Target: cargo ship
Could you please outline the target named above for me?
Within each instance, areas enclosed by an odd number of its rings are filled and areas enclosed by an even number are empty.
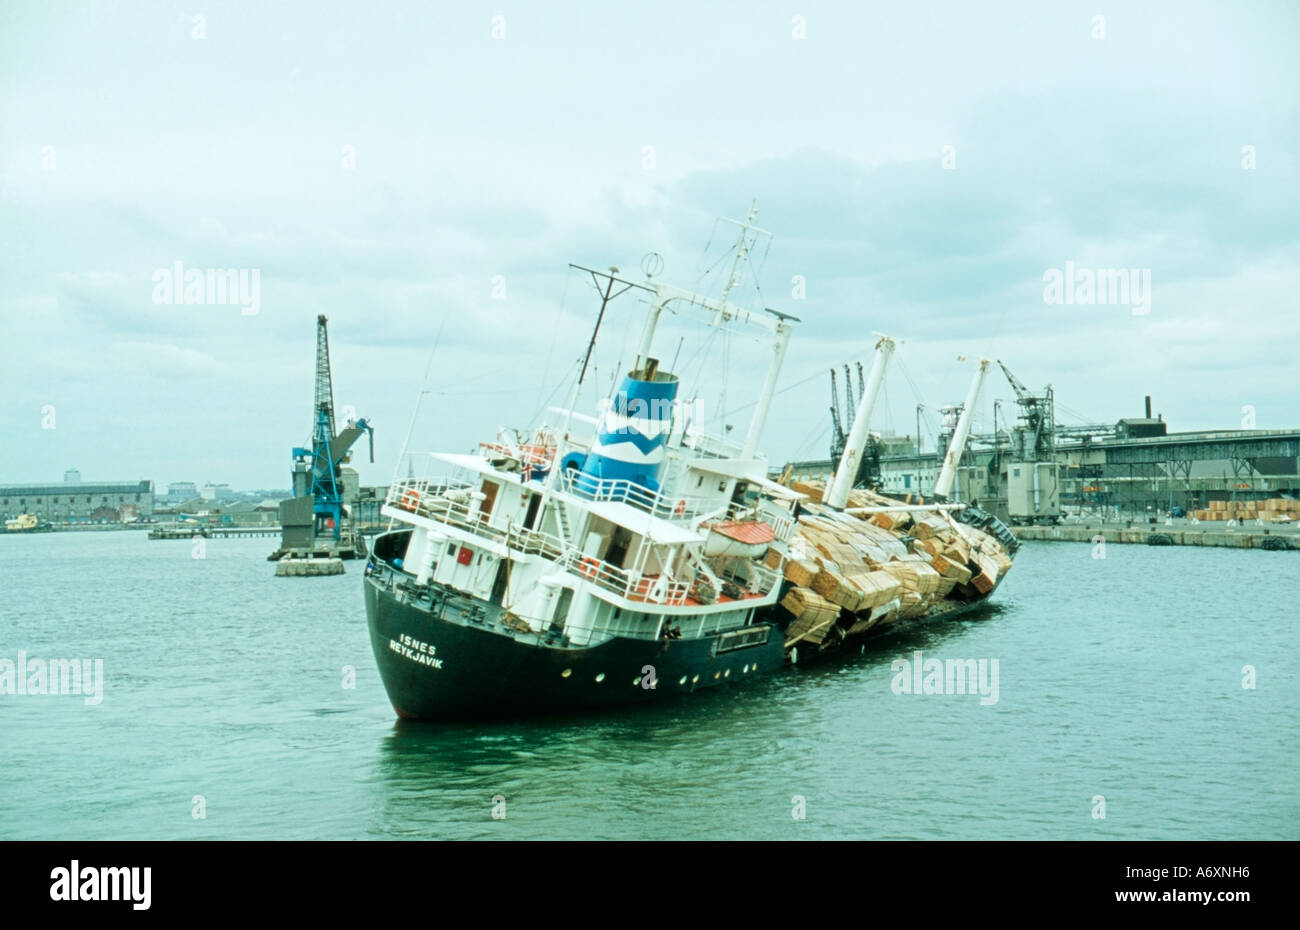
[[[714,298],[655,281],[663,261],[648,255],[643,282],[572,265],[594,279],[603,300],[570,401],[531,433],[500,432],[469,453],[410,451],[408,439],[382,509],[391,527],[373,540],[363,580],[370,640],[388,697],[399,717],[432,720],[513,716],[647,702],[748,681],[783,668],[857,650],[873,636],[903,623],[953,616],[986,602],[1008,572],[1018,543],[1008,528],[976,507],[944,500],[961,453],[983,362],[932,501],[894,500],[854,486],[871,411],[895,342],[880,335],[870,378],[833,481],[824,484],[786,484],[772,478],[759,445],[797,318],[772,309],[747,309],[730,300],[755,233],[753,210],[740,227],[730,278]],[[655,352],[656,331],[665,312],[709,326],[756,329],[771,341],[772,353],[744,440],[707,433]],[[633,287],[647,295],[649,306],[634,363],[593,417],[574,409],[608,302]]]

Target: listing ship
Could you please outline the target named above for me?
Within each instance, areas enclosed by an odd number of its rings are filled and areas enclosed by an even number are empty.
[[[773,481],[758,446],[797,318],[773,310],[751,311],[729,300],[753,230],[753,210],[741,228],[731,275],[716,299],[654,281],[652,260],[641,283],[585,268],[603,292],[597,331],[611,297],[635,287],[650,295],[635,364],[594,417],[575,411],[580,375],[569,402],[531,435],[503,431],[468,454],[404,452],[381,512],[392,527],[373,541],[363,583],[371,643],[391,704],[402,718],[441,719],[512,716],[652,701],[746,680],[846,651],[901,623],[961,613],[985,602],[1005,576],[1018,543],[1007,527],[975,507],[941,500],[951,487],[984,362],[948,451],[951,464],[934,488],[940,501],[898,501],[854,487],[870,414],[895,342],[880,336],[872,371],[834,480],[827,486]],[[652,352],[663,312],[698,318],[704,327],[753,327],[770,337],[774,351],[743,442],[705,432],[679,394],[679,381]]]

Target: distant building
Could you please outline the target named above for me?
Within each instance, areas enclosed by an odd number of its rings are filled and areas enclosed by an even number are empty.
[[[1128,418],[1120,419],[1116,425],[1116,436],[1122,439],[1147,438],[1167,435],[1167,425],[1163,419],[1146,418]]]
[[[200,497],[197,485],[193,482],[173,482],[168,485],[167,499],[169,503],[178,503],[195,498]]]
[[[199,492],[199,496],[205,500],[214,501],[221,501],[234,499],[235,495],[228,483],[217,483],[207,482]]]
[[[81,474],[78,469],[68,469],[64,474],[63,479],[65,483],[80,483],[81,479]]]
[[[119,522],[133,519],[151,519],[154,512],[154,485],[152,481],[74,483],[66,481],[61,484],[22,484],[0,485],[0,518],[8,519],[23,513],[29,513],[52,523],[87,522]]]

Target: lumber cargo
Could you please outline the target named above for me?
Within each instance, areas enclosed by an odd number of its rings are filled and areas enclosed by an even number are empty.
[[[808,559],[801,558],[788,560],[784,567],[784,577],[797,586],[811,587],[814,578],[820,570],[820,566],[814,561]]]
[[[972,574],[971,570],[964,563],[959,563],[954,559],[941,554],[936,554],[932,559],[930,564],[944,579],[953,580],[957,584],[964,584],[970,581]]]
[[[823,568],[813,580],[813,590],[827,600],[851,612],[856,612],[860,609],[862,593],[858,588],[836,572]]]
[[[898,578],[886,570],[876,570],[864,573],[851,575],[845,579],[858,588],[861,593],[859,611],[869,608],[875,608],[886,604],[901,594],[902,586]]]
[[[938,591],[940,576],[927,562],[895,562],[885,566],[884,570],[893,576],[902,586],[905,591],[912,592],[922,595],[932,595]]]
[[[780,604],[794,619],[786,630],[786,646],[798,641],[818,644],[818,651],[881,626],[942,610],[947,602],[980,600],[992,591],[1011,565],[1010,554],[999,538],[975,525],[957,520],[951,512],[925,508],[922,503],[882,513],[851,513],[855,509],[904,506],[899,502],[862,488],[851,491],[845,511],[820,506],[826,487],[821,481],[803,481],[790,485],[812,503],[801,506],[783,564],[776,546],[767,555],[769,567],[776,563],[791,586]]]
[[[802,619],[808,616],[817,621],[837,618],[839,614],[839,607],[828,601],[811,589],[800,587],[794,587],[788,592],[781,602],[782,606],[797,618]]]

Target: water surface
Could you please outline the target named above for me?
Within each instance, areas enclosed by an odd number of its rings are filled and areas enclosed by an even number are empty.
[[[274,539],[208,540],[201,560],[187,541],[150,541],[140,532],[0,536],[0,657],[102,658],[106,678],[102,703],[88,707],[80,696],[0,695],[0,740],[7,764],[0,785],[0,838],[57,839],[647,838],[1300,839],[1300,636],[1295,603],[1300,553],[1113,545],[1099,561],[1088,543],[1028,543],[992,606],[976,616],[897,633],[848,663],[795,670],[649,707],[544,719],[456,726],[398,723],[385,697],[366,637],[359,563],[334,578],[278,579],[266,559]],[[998,703],[983,707],[977,695],[895,695],[891,662],[919,650],[929,659],[999,659]],[[1256,669],[1257,688],[1243,689],[1243,666]],[[494,795],[505,799],[504,820],[492,819]],[[1096,819],[1094,796],[1105,797],[1105,819]],[[791,816],[802,797],[805,820]]]

